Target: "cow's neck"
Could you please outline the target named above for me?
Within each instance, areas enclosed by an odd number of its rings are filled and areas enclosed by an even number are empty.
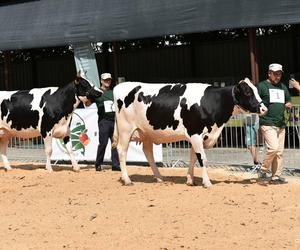
[[[228,121],[233,114],[235,105],[234,100],[232,93],[232,90],[233,86],[227,86],[229,87],[217,88],[209,88],[204,92],[206,92],[203,99],[201,101],[201,106],[207,107],[208,110],[211,110],[212,114],[212,116],[215,120],[217,125],[220,126]]]
[[[55,94],[64,105],[65,109],[69,111],[73,110],[79,106],[80,102],[79,98],[76,95],[76,88],[73,81],[71,83],[59,88]]]
[[[240,109],[237,105],[238,102],[234,93],[234,90],[235,86],[229,86],[220,89],[221,93],[222,100],[223,105],[222,105],[224,113],[227,117],[228,120],[226,122],[236,113],[240,113]]]
[[[206,127],[209,134],[214,129],[218,128],[222,128],[228,121],[232,115],[234,108],[234,104],[232,94],[232,87],[217,88],[209,87],[206,88],[202,97],[201,96],[200,105],[196,103],[189,108],[185,102],[181,100],[181,118],[182,116],[184,126],[186,127],[189,135],[198,134],[202,134]]]

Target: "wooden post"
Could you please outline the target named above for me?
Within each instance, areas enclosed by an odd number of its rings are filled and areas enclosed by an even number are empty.
[[[110,72],[109,54],[109,43],[107,42],[103,42],[102,46],[103,60],[102,64],[101,65],[101,71],[100,69],[101,74],[105,72]]]
[[[251,75],[253,83],[256,84],[259,82],[259,75],[257,58],[257,54],[256,39],[256,29],[254,28],[250,28],[248,29],[249,37],[249,41],[250,55],[251,71]]]
[[[115,81],[115,85],[118,84],[119,68],[119,61],[120,47],[119,42],[113,42],[113,70]]]

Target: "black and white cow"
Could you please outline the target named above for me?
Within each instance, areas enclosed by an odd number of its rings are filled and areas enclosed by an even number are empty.
[[[74,171],[78,171],[79,167],[72,153],[72,147],[70,139],[70,124],[73,111],[82,102],[88,105],[91,99],[101,96],[102,92],[94,86],[79,72],[74,81],[62,87],[56,87],[34,88],[30,90],[6,91],[0,91],[0,151],[3,161],[4,166],[6,170],[12,170],[6,154],[10,137],[31,138],[41,135],[44,140],[47,160],[46,163],[46,169],[50,172],[52,172],[50,157],[52,153],[52,138],[63,138],[73,166]]]
[[[143,150],[155,176],[158,181],[162,181],[162,177],[155,163],[153,155],[153,143],[157,144],[185,140],[189,141],[192,146],[190,156],[190,163],[187,178],[187,185],[194,185],[194,165],[197,159],[202,169],[203,184],[207,187],[211,185],[206,168],[207,159],[203,148],[210,148],[214,146],[225,124],[232,115],[243,111],[247,111],[263,115],[267,112],[267,108],[263,104],[255,86],[247,78],[235,85],[222,88],[215,88],[208,84],[191,83],[185,84],[152,84],[137,82],[125,82],[115,87],[114,92],[114,103],[116,110],[116,125],[114,135],[114,145],[118,149],[122,174],[122,180],[125,185],[130,185],[131,181],[128,175],[126,167],[126,158],[129,142],[131,140],[137,140],[143,142]]]

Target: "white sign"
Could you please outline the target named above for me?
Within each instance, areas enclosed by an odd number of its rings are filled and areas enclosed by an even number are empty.
[[[114,104],[113,106],[113,101],[109,100],[105,101],[104,100],[104,105],[105,113],[109,113],[115,111]]]
[[[90,108],[88,109],[76,109],[73,115],[71,126],[71,134],[70,138],[72,143],[73,152],[75,157],[77,161],[95,161],[97,152],[98,144],[98,117],[96,108]],[[137,145],[135,142],[130,142],[126,160],[129,162],[147,162],[142,149],[142,144]],[[51,160],[70,160],[69,156],[67,152],[64,144],[62,140],[58,139],[52,139],[52,146],[53,150]],[[153,148],[154,157],[156,162],[162,162],[162,145],[154,145]],[[104,160],[110,162],[111,160],[111,145],[109,140],[108,146],[107,144]]]
[[[278,89],[269,89],[270,103],[285,103],[285,99],[284,90]]]
[[[100,84],[98,70],[96,61],[94,51],[91,44],[90,43],[87,43],[83,44],[79,44],[73,45],[74,49],[74,54],[76,69],[78,73],[79,70],[83,70],[85,72],[87,79],[91,81],[94,85],[100,87]]]

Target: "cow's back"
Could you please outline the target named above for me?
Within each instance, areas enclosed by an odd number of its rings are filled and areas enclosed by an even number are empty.
[[[146,112],[149,105],[148,105],[143,102],[138,101],[136,95],[142,88],[145,92],[145,88],[144,83],[136,82],[123,82],[122,84],[118,85],[114,88],[114,101],[116,109],[116,115],[122,117],[122,119],[130,122],[134,124],[139,127],[146,123]],[[147,92],[151,90],[147,89],[145,94],[149,94],[153,95],[155,92],[149,93]]]
[[[12,136],[26,137],[27,138],[37,136],[40,134],[40,125],[44,106],[43,99],[45,95],[50,94],[58,89],[55,87],[50,87],[48,88],[37,88],[29,90],[9,91],[0,91],[0,129],[1,129]]]
[[[129,126],[133,126],[138,129],[155,143],[160,143],[166,141],[176,141],[186,139],[186,129],[182,122],[180,102],[183,101],[190,107],[194,102],[199,104],[204,91],[209,85],[205,84],[155,84],[135,82],[125,82],[115,87],[114,92],[114,96],[116,108],[116,112],[117,120],[123,123],[127,122]]]

